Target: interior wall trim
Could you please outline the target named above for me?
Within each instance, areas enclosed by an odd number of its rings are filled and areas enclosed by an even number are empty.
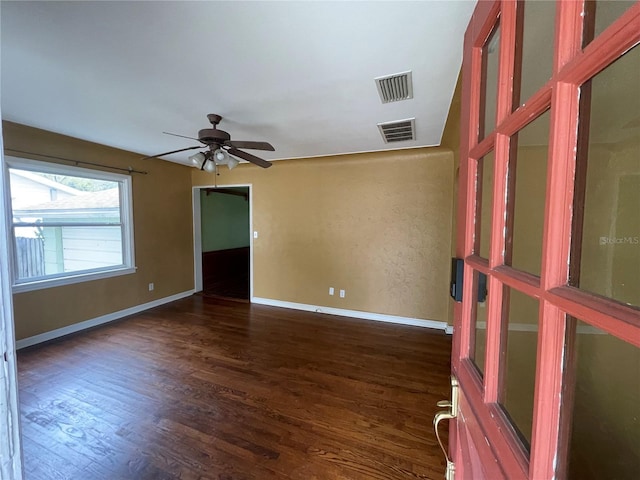
[[[426,328],[442,330],[449,334],[448,325],[446,322],[424,319],[405,317],[361,311],[341,309],[337,308],[315,305],[297,303],[258,297],[252,297],[251,302],[257,304],[307,311],[340,316],[391,323],[421,327]]]
[[[87,329],[117,320],[125,317],[134,314],[193,295],[195,293],[193,289],[149,302],[94,318],[30,337],[16,341],[16,348],[17,350],[38,344]]]

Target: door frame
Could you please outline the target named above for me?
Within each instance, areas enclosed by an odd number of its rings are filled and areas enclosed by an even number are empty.
[[[202,231],[200,190],[207,189],[242,187],[248,187],[249,217],[249,302],[252,303],[254,289],[253,280],[254,277],[253,244],[254,235],[253,230],[253,195],[251,182],[244,184],[231,184],[201,185],[192,187],[193,230],[194,270],[194,291],[199,292],[203,290],[202,267]]]
[[[11,258],[8,247],[12,237],[10,233],[9,195],[5,188],[6,184],[5,173],[6,175],[2,129],[0,122],[0,237],[2,241],[0,245],[0,394],[2,409],[0,413],[1,418],[0,425],[0,478],[10,480],[21,480],[23,476],[22,445],[21,440],[21,427],[19,409],[17,367],[14,323],[10,272]]]
[[[635,346],[640,346],[640,322],[637,310],[568,285],[571,250],[572,208],[578,136],[575,126],[579,115],[581,85],[611,64],[640,41],[640,2],[635,4],[585,47],[581,46],[583,30],[583,1],[558,1],[556,5],[553,75],[525,104],[513,109],[509,95],[497,95],[496,129],[478,141],[482,69],[482,48],[499,19],[501,31],[498,83],[503,91],[518,74],[514,72],[517,8],[518,2],[505,0],[479,0],[465,35],[463,57],[460,156],[460,183],[457,214],[456,257],[464,259],[463,302],[454,304],[454,333],[452,347],[452,372],[458,379],[460,391],[459,418],[450,426],[450,447],[458,473],[464,478],[550,479],[565,474],[568,437],[572,406],[563,404],[564,387],[574,388],[571,367],[564,368],[564,358],[571,362],[575,355],[574,341],[576,322],[568,317],[578,318]],[[504,266],[506,245],[504,218],[507,208],[507,163],[510,137],[542,114],[548,107],[551,113],[542,251],[542,271],[539,277]],[[503,346],[502,286],[511,287],[539,301],[539,315],[531,451],[527,454],[499,403],[501,366],[499,361]],[[482,258],[475,252],[474,229],[476,210],[476,168],[478,160],[491,151],[495,152],[493,212],[489,258]],[[487,275],[489,288],[485,374],[482,378],[470,360],[474,327],[472,320],[474,271]]]

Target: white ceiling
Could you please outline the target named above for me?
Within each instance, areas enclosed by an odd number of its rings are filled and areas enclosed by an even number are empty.
[[[197,138],[197,130],[209,127],[205,114],[214,112],[224,117],[220,127],[230,133],[233,140],[258,140],[273,143],[276,152],[252,152],[270,160],[439,145],[460,66],[464,31],[476,1],[362,2],[211,2],[1,2],[1,94],[4,119],[148,155],[198,144],[190,140],[164,135],[163,130]],[[382,105],[373,77],[407,71],[413,71],[414,99]],[[376,123],[416,117],[416,140],[385,145]],[[186,163],[188,151],[167,158]]]

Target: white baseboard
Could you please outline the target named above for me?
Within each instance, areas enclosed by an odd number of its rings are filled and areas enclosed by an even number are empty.
[[[445,331],[447,334],[452,335],[454,331],[454,329],[453,325],[447,325]]]
[[[69,334],[74,333],[103,324],[168,303],[190,296],[194,294],[194,289],[176,294],[122,310],[110,313],[105,315],[57,329],[20,340],[16,341],[16,349],[20,349],[58,338]]]
[[[439,321],[406,317],[343,309],[321,306],[282,301],[257,297],[252,297],[252,303],[285,308],[342,316],[370,320],[414,326],[447,331],[447,323]]]

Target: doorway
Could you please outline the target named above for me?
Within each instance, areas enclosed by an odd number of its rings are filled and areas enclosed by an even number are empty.
[[[248,302],[251,297],[251,207],[250,185],[241,186],[207,187],[194,189],[194,252],[196,264],[196,290],[205,296]]]

